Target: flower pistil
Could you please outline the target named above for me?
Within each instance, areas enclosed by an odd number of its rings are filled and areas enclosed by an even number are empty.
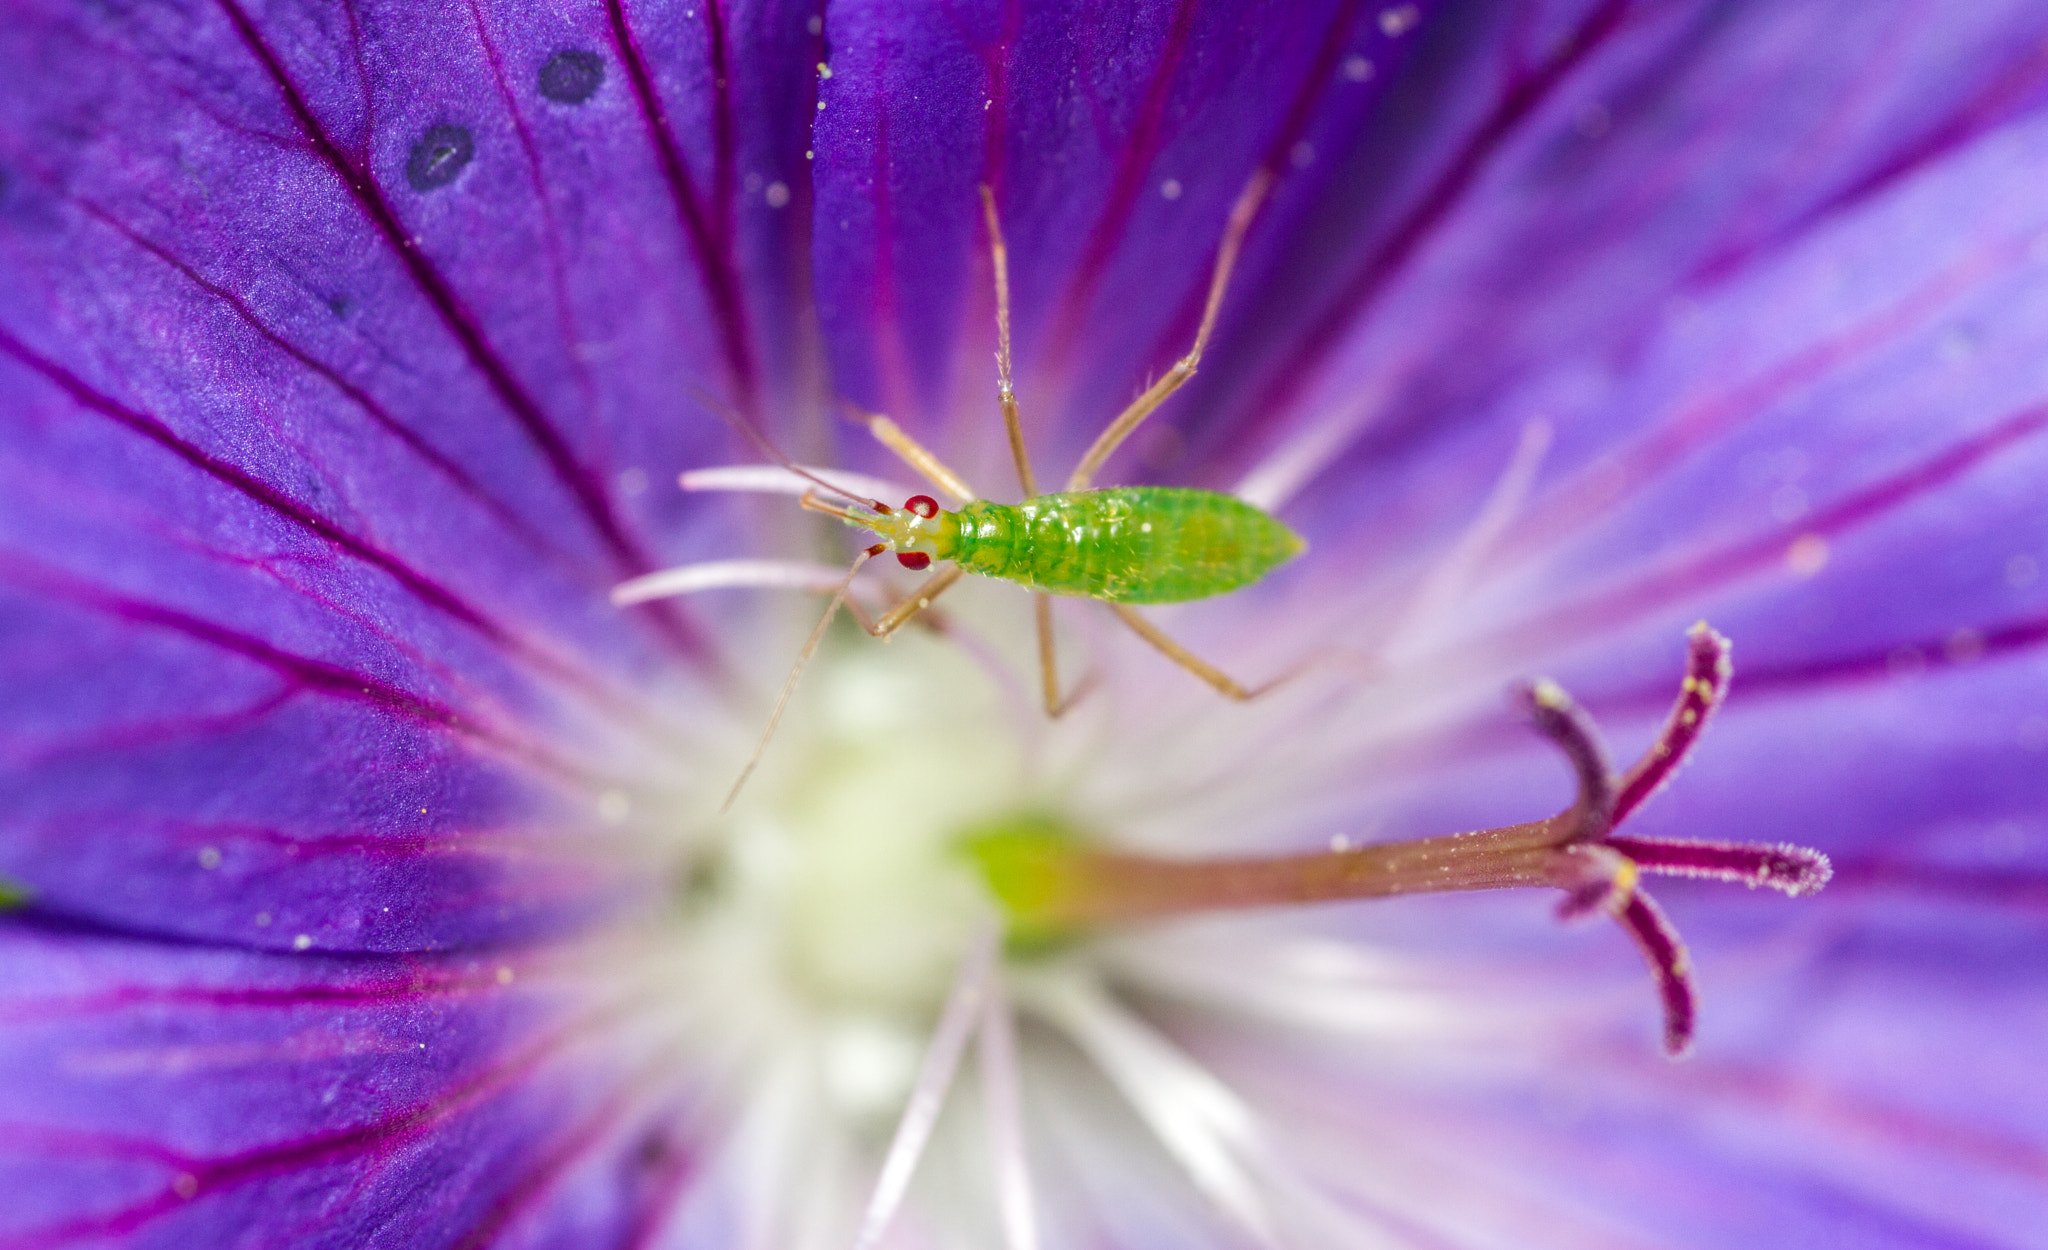
[[[1642,874],[1689,876],[1768,886],[1795,897],[1820,890],[1832,872],[1825,854],[1804,847],[1625,836],[1615,831],[1678,771],[1726,693],[1731,673],[1728,639],[1701,623],[1689,632],[1686,672],[1676,702],[1652,745],[1626,773],[1616,775],[1592,718],[1556,683],[1539,679],[1516,692],[1535,728],[1565,754],[1578,778],[1573,804],[1546,818],[1483,830],[1286,856],[1193,860],[1172,859],[1096,847],[1049,818],[1011,821],[972,836],[968,847],[1008,918],[1011,943],[1023,947],[1056,943],[1089,930],[1207,911],[1457,891],[1546,886],[1565,892],[1557,913],[1565,920],[1606,912],[1630,934],[1650,966],[1663,1004],[1665,1050],[1674,1058],[1688,1051],[1698,1014],[1687,952],[1675,929],[1640,884]]]

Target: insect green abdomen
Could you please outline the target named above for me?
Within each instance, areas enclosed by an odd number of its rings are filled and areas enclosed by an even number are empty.
[[[1209,491],[1166,487],[1127,487],[1038,496],[1013,506],[975,500],[960,510],[951,548],[937,553],[975,573],[1009,580],[1052,593],[1130,603],[1163,603],[1205,598],[1249,584],[1303,551],[1305,543],[1279,520],[1232,496]]]

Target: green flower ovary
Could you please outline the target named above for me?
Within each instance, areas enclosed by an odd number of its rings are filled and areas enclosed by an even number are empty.
[[[979,870],[984,884],[1001,909],[1006,923],[1006,939],[1013,952],[1041,951],[1064,944],[1076,936],[1076,926],[1062,917],[1077,885],[1076,854],[1082,845],[1078,833],[1057,818],[1043,813],[1030,812],[999,818],[969,830],[960,840],[961,849]]]

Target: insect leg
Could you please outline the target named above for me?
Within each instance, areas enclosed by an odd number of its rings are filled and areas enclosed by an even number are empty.
[[[1022,494],[1027,498],[1039,494],[1022,431],[1020,413],[1013,386],[1007,251],[991,188],[982,183],[980,191],[991,252],[997,326],[998,399]],[[1057,718],[1068,706],[1060,696],[1050,596],[1040,593],[1034,595],[1034,611],[1044,706],[1048,717]]]
[[[998,342],[997,348],[998,398],[1022,493],[1027,498],[1037,495],[1038,491],[1023,437],[1020,416],[1013,386],[1007,252],[991,188],[982,183],[980,191],[990,245],[994,284]]]
[[[1041,687],[1045,710],[1048,718],[1057,718],[1065,709],[1060,696],[1050,596],[1043,593],[1035,593],[1033,597],[1036,632],[1041,673]]]
[[[1065,486],[1069,492],[1089,489],[1095,475],[1107,458],[1164,400],[1194,376],[1212,331],[1246,232],[1272,183],[1272,175],[1261,166],[1246,184],[1231,211],[1219,247],[1205,306],[1193,343],[1185,356],[1123,411],[1105,429],[1084,455]]]
[[[838,584],[826,609],[796,659],[777,698],[766,726],[749,760],[733,784],[720,808],[721,814],[729,810],[743,787],[758,765],[776,729],[796,686],[799,675],[820,644],[830,624],[841,606],[847,602],[853,581],[867,561],[887,550],[886,545],[878,543],[865,549],[854,559],[843,580]]]
[[[888,417],[863,411],[848,404],[858,419],[879,442],[944,493],[961,502],[971,501],[981,496],[957,474]]]
[[[1291,671],[1258,686],[1247,688],[1220,670],[1193,654],[1128,605],[1111,603],[1107,604],[1129,628],[1168,658],[1202,680],[1224,696],[1238,702],[1248,701],[1268,692],[1295,674]]]
[[[886,639],[924,610],[941,594],[964,576],[964,571],[956,565],[932,575],[915,590],[873,622],[862,620],[863,625],[872,636]]]

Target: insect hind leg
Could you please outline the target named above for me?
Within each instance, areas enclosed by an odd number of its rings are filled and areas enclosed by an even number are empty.
[[[891,607],[878,619],[859,618],[863,627],[873,637],[887,639],[909,622],[930,607],[932,602],[963,577],[965,571],[955,566],[933,574],[915,590]]]
[[[962,503],[980,498],[979,494],[959,475],[887,416],[867,412],[849,403],[846,407],[877,441],[941,492]]]
[[[1291,670],[1256,687],[1246,687],[1222,671],[1194,654],[1128,605],[1110,602],[1109,607],[1131,630],[1171,661],[1202,680],[1223,696],[1237,702],[1247,702],[1262,696],[1295,676],[1298,670]]]

